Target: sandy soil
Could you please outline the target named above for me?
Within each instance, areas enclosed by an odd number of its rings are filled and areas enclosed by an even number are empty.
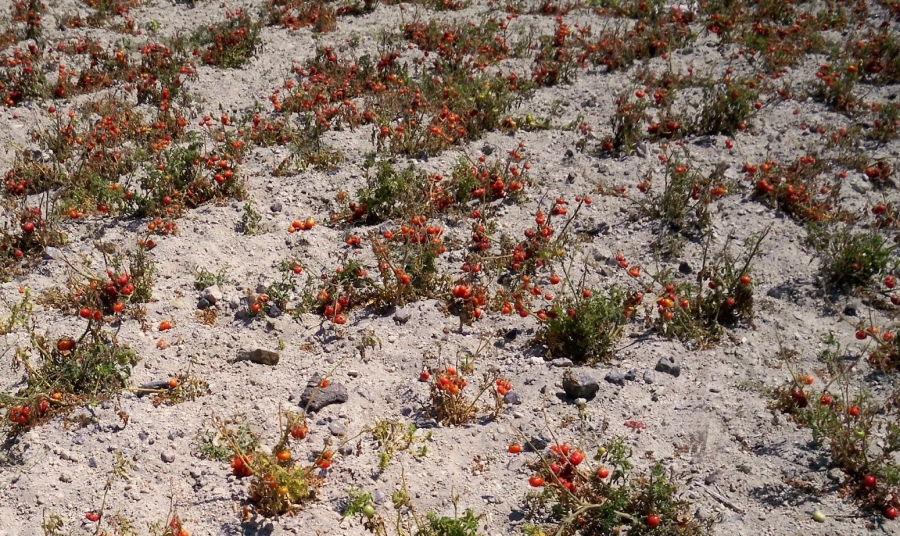
[[[339,330],[315,314],[246,320],[240,313],[244,292],[275,281],[282,260],[301,260],[312,275],[337,266],[347,231],[324,225],[290,235],[284,231],[294,219],[329,220],[339,189],[352,192],[365,185],[364,160],[372,148],[372,127],[327,132],[326,142],[346,157],[334,171],[307,170],[284,178],[271,173],[288,152],[280,147],[253,149],[240,168],[265,232],[248,237],[239,230],[244,201],[202,205],[179,218],[177,234],[159,239],[152,256],[158,270],[151,303],[146,304],[147,331],[133,318],[109,328],[141,357],[129,381],[136,386],[185,372],[208,382],[208,395],[176,405],[155,405],[130,391],[95,407],[79,407],[69,416],[88,415],[85,427],[59,417],[14,438],[0,457],[0,535],[38,534],[47,515],[58,514],[74,534],[95,533],[84,513],[98,508],[117,452],[132,463],[128,478],[115,480],[107,497],[105,524],[117,513],[130,520],[138,535],[149,533],[148,524],[166,517],[173,502],[190,534],[364,534],[358,520],[340,520],[349,487],[389,498],[403,478],[421,511],[453,512],[452,498],[479,514],[484,535],[520,534],[531,454],[507,454],[507,445],[523,438],[562,439],[592,452],[605,437],[625,435],[639,467],[647,467],[650,454],[682,477],[682,491],[699,517],[718,516],[715,534],[900,534],[897,525],[864,513],[842,495],[822,451],[811,446],[811,434],[768,406],[765,391],[791,377],[778,358],[779,345],[797,350],[798,366],[812,374],[824,334],[833,331],[851,354],[863,348],[850,327],[828,309],[817,281],[819,260],[805,242],[806,226],[751,198],[752,183],[744,181],[743,163],[794,159],[823,142],[802,125],[850,126],[853,121],[814,100],[780,101],[771,98],[727,150],[725,134],[685,140],[695,168],[709,172],[722,161],[737,187],[711,206],[714,250],[729,240],[739,254],[746,238],[772,228],[753,267],[756,317],[752,326],[740,324],[711,349],[663,338],[637,321],[629,325],[609,364],[573,367],[599,381],[600,393],[586,404],[584,417],[561,387],[568,366],[555,366],[531,341],[539,320],[491,312],[465,328],[434,299],[415,301],[390,314],[355,309]],[[576,120],[594,126],[594,140],[608,136],[617,93],[637,87],[634,73],[644,67],[719,76],[729,64],[749,72],[746,64],[727,60],[736,50],[701,30],[695,42],[667,57],[643,61],[627,71],[610,75],[595,66],[580,71],[573,84],[538,88],[509,114],[551,118],[553,129],[494,133],[413,164],[430,173],[449,173],[460,155],[505,154],[522,144],[535,182],[521,203],[502,204],[497,232],[520,237],[538,208],[556,196],[594,195],[594,203],[579,216],[574,231],[592,231],[592,237],[572,253],[575,266],[586,266],[586,285],[600,288],[630,280],[613,259],[619,253],[648,270],[670,269],[681,282],[694,279],[677,271],[681,259],[698,268],[703,243],[688,240],[677,259],[656,261],[651,247],[658,226],[636,211],[637,184],[648,171],[660,169],[656,142],[618,159],[577,150],[580,132],[562,127]],[[232,476],[228,464],[198,456],[197,435],[212,429],[212,419],[244,415],[265,447],[276,443],[279,408],[297,410],[300,394],[313,373],[327,374],[348,389],[348,400],[309,416],[310,434],[294,456],[310,456],[327,444],[352,446],[337,456],[316,499],[293,518],[240,520],[247,483]],[[232,70],[201,65],[186,90],[199,96],[193,124],[205,113],[242,115],[258,104],[268,111],[268,95],[323,44],[355,56],[377,53],[379,34],[415,17],[477,20],[493,8],[477,2],[457,12],[432,12],[409,5],[378,5],[371,14],[339,18],[336,31],[322,34],[271,26],[261,29],[262,48],[246,67]],[[475,358],[478,371],[497,366],[513,385],[520,403],[508,406],[497,419],[431,429],[425,457],[399,452],[385,471],[377,469],[378,453],[369,435],[358,433],[379,419],[427,423],[428,384],[418,381],[425,352],[451,357],[478,351],[482,337],[489,342]],[[17,302],[21,286],[35,294],[65,283],[71,261],[103,271],[96,240],[130,248],[132,237],[147,221],[91,216],[63,223],[70,243],[0,289],[7,304]],[[136,43],[148,38],[147,23],[158,21],[160,37],[224,19],[226,3],[200,2],[195,6],[150,0],[129,12],[143,36],[127,36]],[[44,102],[26,102],[0,110],[0,173],[13,164],[16,148],[30,145],[29,130],[46,122]],[[196,268],[223,269],[228,273],[213,326],[197,318]],[[875,191],[863,173],[850,171],[840,198],[844,209],[862,211],[876,201],[897,200],[896,189]],[[53,40],[88,34],[110,44],[124,36],[108,29],[57,29],[58,14],[91,9],[73,0],[50,2],[45,27]],[[4,335],[0,381],[7,392],[21,387],[23,370],[11,367],[15,347],[29,344],[22,328]],[[35,306],[34,323],[53,337],[83,330],[82,320],[49,307]],[[895,377],[876,373],[863,361],[851,377],[879,397],[891,391]],[[784,77],[796,85],[812,79],[824,55],[811,55]],[[281,359],[275,367],[237,360],[239,350],[277,349]],[[514,28],[554,28],[550,16],[524,15],[513,22]],[[461,275],[462,250],[449,252],[440,264],[453,278]],[[872,145],[869,156],[896,162],[898,144]],[[446,240],[467,241],[470,229],[447,218]],[[663,356],[682,367],[678,378],[653,370]],[[635,372],[635,379],[619,385],[603,380],[610,371]],[[367,332],[376,335],[381,345],[361,355],[357,347]],[[628,188],[629,197],[596,195],[599,185]],[[507,59],[502,69],[528,71],[530,59]],[[858,298],[842,296],[864,320],[871,312]],[[601,17],[585,12],[566,16],[601,27]],[[879,87],[866,97],[873,101],[893,93],[897,87]],[[828,514],[827,524],[815,524],[811,515],[817,508]],[[162,319],[175,326],[163,334],[155,329]],[[642,431],[626,427],[627,421],[644,422]],[[226,6],[258,9],[257,1]],[[359,259],[375,264],[366,249]]]

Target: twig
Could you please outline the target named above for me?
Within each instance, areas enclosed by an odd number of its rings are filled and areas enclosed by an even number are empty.
[[[737,506],[732,502],[728,499],[722,495],[714,491],[702,484],[696,482],[696,485],[708,493],[712,497],[720,502],[724,505],[741,514],[746,513],[743,509]]]

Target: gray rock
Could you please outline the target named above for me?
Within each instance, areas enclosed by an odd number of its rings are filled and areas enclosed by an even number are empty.
[[[393,316],[393,320],[398,324],[402,325],[407,323],[411,317],[411,311],[405,307],[401,309],[397,310]]]
[[[216,285],[212,285],[201,292],[201,298],[205,299],[212,305],[214,305],[223,298],[223,294],[220,288]]]
[[[436,428],[438,424],[435,419],[417,419],[415,422],[416,427],[420,429],[427,429]]]
[[[722,475],[723,474],[721,470],[717,470],[709,474],[704,480],[705,485],[711,485],[719,481]]]
[[[649,152],[646,143],[640,142],[634,146],[635,151],[637,155],[643,158],[647,158],[649,156]]]
[[[62,251],[58,248],[51,246],[47,246],[44,251],[43,255],[45,259],[59,259],[64,257]]]
[[[533,452],[539,452],[543,450],[548,446],[549,442],[541,437],[534,436],[527,441],[523,446],[526,451]]]
[[[198,301],[197,305],[197,309],[202,310],[208,309],[211,305],[211,304],[208,300],[204,298],[200,298]]]
[[[648,370],[644,372],[643,378],[644,382],[648,384],[652,384],[654,381],[654,375],[652,371]]]
[[[328,427],[331,434],[335,436],[344,436],[347,432],[347,428],[341,423],[336,421],[329,424]]]
[[[64,483],[72,483],[73,481],[73,477],[71,473],[67,472],[64,472],[60,474],[59,480]]]
[[[551,365],[555,367],[568,368],[573,366],[572,360],[567,358],[557,358],[550,361]]]
[[[604,378],[607,382],[615,384],[615,385],[624,386],[626,380],[625,375],[621,372],[617,370],[609,371]]]
[[[520,397],[516,391],[510,391],[503,397],[504,403],[508,405],[517,405],[521,404]]]
[[[673,359],[668,357],[662,357],[658,362],[655,368],[656,371],[672,375],[672,376],[676,377],[680,376],[681,370],[679,365],[675,364]]]
[[[583,372],[571,373],[571,371],[567,371],[563,378],[563,388],[566,394],[573,399],[582,398],[589,400],[593,398],[600,389],[599,383],[591,376]]]
[[[273,366],[278,364],[280,357],[280,353],[273,351],[259,348],[252,350],[243,349],[239,351],[237,357],[233,362],[246,361],[250,361],[254,363],[269,365]]]
[[[834,482],[841,482],[844,478],[844,474],[840,469],[835,467],[828,470],[826,474],[828,478]]]
[[[282,312],[280,308],[274,303],[272,303],[268,309],[267,311],[267,315],[272,318],[276,318],[281,316]]]
[[[170,463],[174,462],[175,458],[175,457],[174,453],[168,452],[163,452],[160,456],[161,460],[165,463]]]
[[[633,369],[626,373],[625,372],[624,379],[627,381],[635,381],[636,379],[637,372]]]
[[[773,287],[769,289],[766,293],[768,297],[776,299],[781,299],[785,296],[786,292],[784,287],[779,286],[777,287]]]
[[[379,505],[384,503],[386,498],[384,494],[384,493],[379,490],[375,490],[372,495],[374,502]]]
[[[679,265],[679,272],[686,275],[690,274],[694,271],[693,270],[691,266],[688,262],[684,261],[682,261]]]
[[[270,206],[270,211],[274,213],[277,213],[282,211],[283,206],[281,202],[276,200]]]
[[[305,407],[308,412],[317,412],[327,406],[346,402],[348,399],[348,392],[346,387],[342,384],[338,382],[331,382],[325,387],[319,387],[320,377],[317,372],[309,380],[300,398],[300,406]]]
[[[54,447],[53,452],[63,460],[73,462],[79,462],[80,458],[76,455],[70,451],[64,449],[60,447]]]
[[[140,385],[137,394],[138,397],[142,397],[149,394],[153,394],[153,392],[165,389],[168,390],[170,389],[169,384],[169,380],[159,380],[150,382]]]

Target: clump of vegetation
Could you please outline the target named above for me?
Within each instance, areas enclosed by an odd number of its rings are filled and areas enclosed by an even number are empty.
[[[259,23],[251,19],[250,15],[240,9],[226,12],[226,21],[214,25],[199,29],[192,39],[197,45],[206,47],[200,54],[202,60],[207,64],[225,68],[239,68],[249,62],[254,56],[261,46],[261,40],[259,36]]]
[[[625,302],[625,293],[619,287],[612,287],[605,292],[585,290],[580,296],[566,296],[554,306],[559,312],[550,316],[543,322],[535,339],[540,344],[546,345],[548,357],[567,357],[578,363],[592,363],[611,360],[616,345],[620,339],[628,319],[624,314]]]
[[[810,430],[814,444],[829,456],[831,464],[845,472],[844,489],[865,508],[882,512],[887,519],[895,519],[900,512],[900,466],[897,462],[897,455],[900,451],[900,391],[894,390],[882,398],[877,398],[862,386],[855,383],[850,373],[859,361],[846,359],[846,353],[830,332],[825,338],[826,348],[819,354],[819,360],[825,367],[817,372],[823,383],[821,390],[814,387],[816,381],[813,376],[796,372],[796,366],[791,362],[796,353],[781,349],[781,357],[791,375],[789,380],[772,391],[771,406],[788,414],[800,425]],[[877,330],[871,330],[856,338],[878,337]]]
[[[470,509],[466,509],[461,516],[457,511],[453,516],[441,516],[430,510],[423,519],[417,512],[411,500],[404,481],[402,487],[392,494],[391,499],[394,512],[390,519],[379,513],[370,494],[357,489],[348,490],[349,500],[343,514],[343,518],[356,517],[362,521],[365,529],[369,532],[378,536],[402,536],[412,534],[416,536],[480,536],[478,528],[481,516],[476,514]]]
[[[118,344],[114,335],[101,329],[89,319],[88,329],[77,340],[67,336],[60,337],[53,343],[48,337],[31,330],[31,349],[21,348],[16,353],[16,364],[25,368],[25,386],[14,393],[0,393],[0,401],[7,410],[7,419],[14,432],[30,428],[54,415],[63,413],[83,403],[96,403],[116,396],[126,387],[133,367],[139,360],[133,351]]]
[[[419,377],[420,381],[430,383],[429,400],[426,409],[436,420],[446,425],[462,425],[470,422],[480,415],[481,411],[479,404],[485,402],[484,398],[490,397],[493,404],[486,407],[488,418],[496,418],[504,408],[504,396],[514,388],[495,368],[483,374],[477,385],[470,383],[474,374],[474,362],[477,355],[484,349],[485,341],[476,353],[467,357],[458,366],[441,364],[440,355],[437,356],[438,365],[424,368]],[[434,357],[427,352],[424,357],[426,364]]]
[[[319,452],[314,464],[303,463],[292,451],[292,444],[296,449],[307,436],[308,430],[303,415],[289,412],[279,412],[279,440],[270,452],[262,449],[252,436],[243,438],[239,435],[240,429],[233,431],[223,421],[216,421],[216,427],[220,435],[231,448],[231,466],[233,474],[240,478],[249,477],[248,499],[255,512],[266,517],[286,515],[293,515],[315,496],[315,490],[324,480],[316,474],[316,469],[327,469],[331,466],[333,453],[330,449]]]
[[[233,449],[230,443],[221,436],[217,429],[199,431],[195,441],[195,455],[205,459],[216,460],[224,463],[232,461],[233,456]],[[239,415],[226,421],[222,421],[218,424],[226,427],[234,444],[243,452],[254,452],[260,445],[259,438],[252,430],[245,416]]]
[[[590,463],[583,452],[564,443],[551,445],[546,453],[540,453],[540,458],[531,464],[535,474],[529,478],[530,485],[540,490],[528,493],[526,501],[528,519],[534,524],[530,529],[532,534],[555,534],[565,536],[580,534],[612,534],[622,531],[632,534],[647,534],[696,535],[711,534],[713,520],[702,521],[692,516],[691,503],[678,495],[678,476],[664,468],[661,462],[655,461],[646,475],[633,470],[630,449],[623,438],[616,438],[598,447],[593,459],[596,465]]]
[[[840,289],[845,289],[869,284],[873,278],[883,274],[896,263],[895,245],[889,244],[881,234],[874,230],[854,232],[849,226],[840,224],[809,226],[808,242],[817,252],[821,260],[820,273],[826,283]]]

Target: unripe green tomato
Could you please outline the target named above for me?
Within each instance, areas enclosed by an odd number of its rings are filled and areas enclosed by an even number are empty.
[[[823,523],[824,523],[826,519],[826,515],[820,510],[815,510],[813,514],[813,518],[816,522]]]
[[[369,519],[373,518],[375,514],[375,510],[374,506],[370,504],[366,504],[362,509],[362,513]]]

